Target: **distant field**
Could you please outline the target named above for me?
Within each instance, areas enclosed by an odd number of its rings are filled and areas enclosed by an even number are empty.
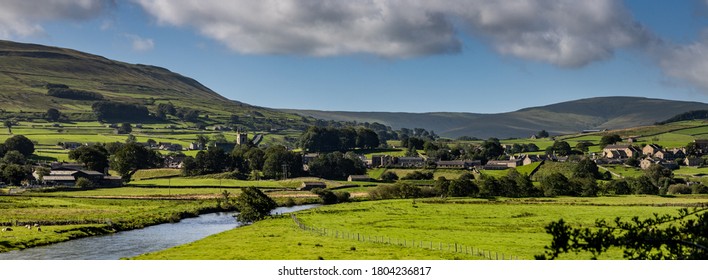
[[[123,197],[125,198],[138,197],[175,198],[197,196],[205,196],[205,198],[213,198],[221,194],[225,189],[223,188],[144,188],[134,187],[121,187],[119,188],[102,188],[90,190],[65,191],[59,192],[53,192],[41,194],[47,196],[84,197]],[[227,191],[233,195],[237,195],[241,192],[240,189],[227,189]]]
[[[543,247],[550,244],[551,238],[543,229],[548,223],[562,218],[573,225],[592,226],[598,217],[610,220],[618,216],[626,219],[636,216],[647,218],[654,213],[675,215],[678,208],[665,206],[683,204],[687,207],[700,203],[708,203],[708,197],[685,196],[673,198],[653,196],[628,196],[621,197],[581,198],[505,199],[498,201],[488,201],[480,199],[422,200],[394,200],[339,204],[304,211],[297,214],[298,219],[306,225],[326,229],[330,232],[345,232],[394,240],[405,240],[417,244],[422,241],[425,247],[454,243],[494,252],[500,256],[517,256],[521,259],[533,259],[534,255],[543,253]],[[259,222],[251,226],[234,229],[193,243],[138,257],[140,259],[315,259],[321,257],[325,259],[465,259],[473,256],[462,253],[442,255],[438,250],[412,248],[337,238],[331,235],[325,237],[298,229],[289,217]],[[607,259],[621,259],[620,251],[612,251],[600,258]],[[561,259],[588,259],[589,255],[566,254]]]
[[[628,166],[618,165],[604,165],[602,166],[613,172],[619,174],[624,177],[636,177],[640,176],[644,174],[644,171],[639,168],[627,167]]]

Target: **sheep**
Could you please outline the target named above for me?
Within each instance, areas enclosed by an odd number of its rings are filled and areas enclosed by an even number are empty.
[[[25,225],[25,229],[26,228],[30,230],[32,229],[32,226],[30,225]]]
[[[3,228],[2,231],[3,232],[5,232],[8,231],[6,232],[13,231],[13,229],[9,227],[5,227],[7,228]]]

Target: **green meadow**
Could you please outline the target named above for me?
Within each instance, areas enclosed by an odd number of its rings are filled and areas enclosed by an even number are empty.
[[[13,231],[3,232],[0,236],[0,252],[26,248],[60,242],[82,237],[104,234],[118,231],[139,228],[155,224],[177,221],[182,218],[193,216],[206,211],[213,211],[216,207],[216,203],[212,200],[162,200],[140,199],[106,199],[63,197],[2,196],[0,200],[0,222],[5,227],[13,228]],[[41,224],[41,230],[24,228],[26,224],[32,225]]]
[[[461,248],[493,252],[495,256],[513,256],[520,259],[533,259],[535,255],[542,254],[551,239],[544,229],[547,224],[562,218],[572,225],[592,227],[597,219],[611,220],[618,216],[627,219],[634,217],[648,218],[655,214],[676,214],[679,208],[708,203],[708,196],[661,197],[657,196],[624,196],[620,197],[576,198],[566,197],[486,200],[482,199],[454,199],[444,200],[432,199],[369,201],[325,206],[296,213],[299,221],[308,226],[327,230],[327,235],[300,229],[290,217],[265,220],[203,239],[198,241],[162,251],[139,256],[138,259],[376,259],[479,259],[478,255],[437,250],[445,244],[458,244]],[[612,251],[600,258],[619,260],[622,256],[620,251]],[[568,254],[561,257],[565,259],[588,259],[589,255]],[[392,244],[379,243],[373,240],[393,240]],[[358,241],[350,236],[365,237],[363,241]],[[400,246],[404,239],[408,247]],[[416,248],[410,248],[411,243],[416,244]]]

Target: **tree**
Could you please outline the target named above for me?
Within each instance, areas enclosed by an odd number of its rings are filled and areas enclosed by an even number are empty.
[[[136,143],[125,143],[111,158],[110,163],[111,169],[116,171],[125,179],[129,179],[131,175],[140,169],[157,167],[163,163],[161,157],[155,150],[150,150],[143,146]]]
[[[481,146],[484,152],[484,157],[487,159],[494,159],[498,157],[503,154],[504,154],[504,149],[501,145],[499,139],[495,138],[489,138],[489,139],[483,142]]]
[[[11,129],[13,125],[14,127],[14,125],[13,121],[9,120],[5,120],[4,122],[5,128],[6,126],[8,130],[8,134],[12,134],[12,130]]]
[[[23,135],[16,135],[7,139],[4,143],[5,148],[8,152],[14,150],[19,152],[26,157],[28,157],[33,154],[34,150],[35,150],[33,142]]]
[[[7,164],[2,167],[1,174],[3,180],[13,185],[17,186],[21,185],[22,181],[32,178],[31,173],[33,172],[29,166],[16,164]]]
[[[322,154],[311,161],[308,165],[310,174],[314,176],[327,179],[340,180],[346,179],[350,175],[361,175],[366,173],[366,168],[362,161],[352,156],[346,156],[339,152],[333,152],[335,153]]]
[[[549,133],[545,130],[542,130],[540,131],[536,134],[537,138],[545,138],[549,137]]]
[[[708,208],[696,208],[691,210],[681,209],[677,216],[655,214],[653,218],[641,219],[635,217],[628,221],[624,221],[620,218],[616,218],[613,225],[603,220],[596,221],[594,229],[571,226],[561,219],[546,226],[546,232],[552,235],[551,245],[545,247],[545,254],[535,256],[539,259],[554,259],[565,253],[591,252],[593,260],[612,248],[622,249],[624,258],[638,260],[652,259],[656,260],[661,259],[683,260],[687,259],[700,260],[708,259]]]
[[[395,181],[399,179],[398,175],[396,173],[389,171],[387,171],[382,174],[381,174],[379,178],[383,181],[386,182],[391,182]]]
[[[14,150],[10,151],[9,151],[3,156],[2,161],[5,163],[10,164],[14,164],[23,165],[26,163],[26,159],[19,151]]]
[[[51,108],[46,111],[47,116],[48,120],[54,122],[58,121],[61,115],[60,111],[59,110],[54,108]]]
[[[568,195],[570,191],[569,188],[569,180],[564,175],[560,173],[555,172],[543,177],[540,181],[540,186],[545,196],[551,196]]]
[[[129,134],[126,139],[125,142],[128,143],[137,143],[137,137],[132,134]]]
[[[290,152],[283,146],[273,146],[266,149],[264,156],[265,158],[262,170],[265,176],[270,178],[297,177],[302,173],[302,160],[300,155]],[[287,173],[283,173],[284,170]]]
[[[573,172],[573,176],[577,178],[589,178],[598,179],[601,177],[598,166],[597,167],[596,163],[588,158],[582,158],[574,167]]]
[[[567,142],[563,141],[555,141],[553,145],[548,147],[546,150],[546,154],[554,154],[558,156],[566,156],[570,154],[571,152],[571,148],[570,146]]]
[[[210,141],[209,137],[207,135],[199,134],[196,137],[196,142],[202,147],[206,147],[208,142]]]
[[[601,138],[600,142],[600,146],[603,147],[614,144],[618,142],[622,141],[622,139],[619,135],[615,134],[611,135],[606,135]]]
[[[237,220],[242,223],[251,223],[263,219],[269,215],[271,211],[277,207],[277,203],[258,189],[253,187],[249,187],[242,190],[241,194],[236,199],[236,204],[240,213],[237,217]]]
[[[69,158],[85,164],[88,169],[100,172],[104,172],[106,168],[109,168],[108,151],[104,147],[96,145],[92,145],[90,146],[82,146],[69,152]]]
[[[122,123],[117,129],[117,133],[120,134],[128,134],[132,132],[132,127],[130,123]]]

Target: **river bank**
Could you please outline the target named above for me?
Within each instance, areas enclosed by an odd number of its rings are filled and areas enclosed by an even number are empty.
[[[162,250],[199,240],[209,236],[241,226],[234,217],[235,212],[216,212],[183,219],[175,223],[166,223],[149,226],[139,229],[121,231],[114,233],[77,239],[46,246],[36,247],[23,250],[0,253],[0,260],[116,260]],[[279,207],[272,211],[272,214],[281,214],[316,207],[320,205],[299,205],[291,207]]]

